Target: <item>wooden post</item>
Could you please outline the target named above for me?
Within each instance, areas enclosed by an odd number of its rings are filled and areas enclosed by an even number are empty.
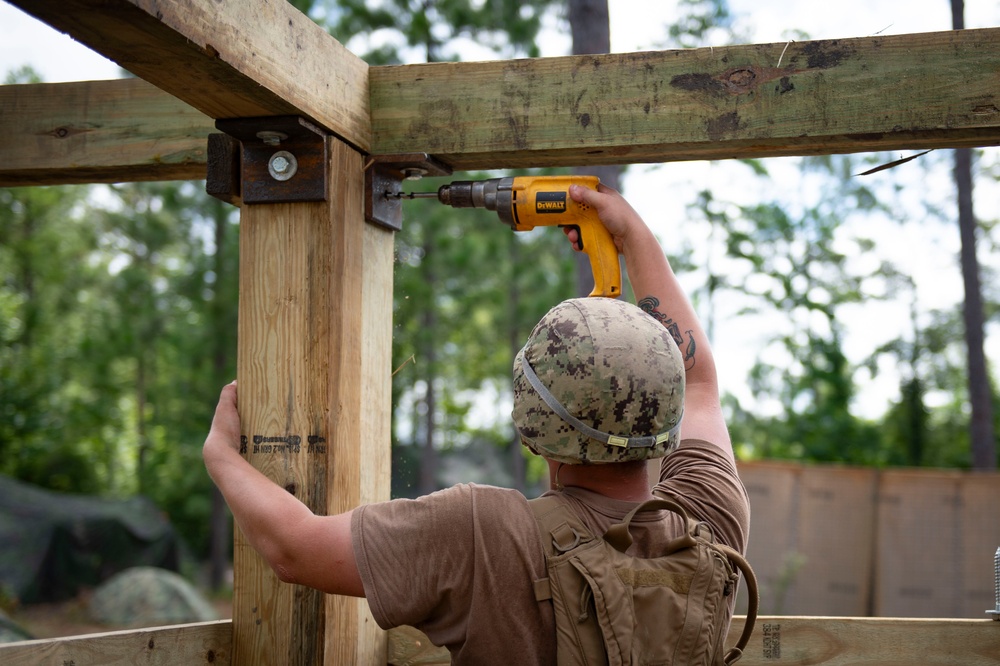
[[[329,138],[329,196],[326,202],[245,205],[241,215],[238,380],[244,444],[251,463],[318,513],[335,513],[389,497],[390,452],[389,431],[392,265],[392,233],[365,223],[363,213],[363,157],[341,141]],[[327,596],[308,588],[280,583],[263,560],[237,534],[235,551],[233,664],[385,663],[385,641],[362,599]]]

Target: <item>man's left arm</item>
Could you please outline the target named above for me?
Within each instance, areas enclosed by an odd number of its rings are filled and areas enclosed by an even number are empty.
[[[239,454],[240,421],[237,406],[237,388],[234,382],[223,388],[210,431],[203,447],[203,457],[209,474],[224,496],[237,524],[251,545],[265,560],[283,582],[305,585],[328,593],[355,596],[365,596],[355,557],[351,537],[351,512],[330,516],[318,516],[291,494],[267,478]]]

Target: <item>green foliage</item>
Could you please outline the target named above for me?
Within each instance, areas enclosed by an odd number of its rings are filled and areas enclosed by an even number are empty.
[[[710,34],[722,30],[728,31],[731,27],[732,20],[726,0],[678,0],[679,16],[677,22],[669,27],[668,32],[671,43],[684,48],[694,48],[710,43]]]
[[[763,413],[747,411],[732,395],[726,398],[725,406],[740,455],[747,457],[774,457],[879,465],[968,467],[969,459],[968,411],[962,313],[922,309],[913,278],[885,261],[866,259],[881,249],[859,221],[882,218],[905,224],[952,224],[949,211],[895,184],[893,175],[880,178],[879,189],[854,174],[896,158],[881,154],[858,158],[828,156],[800,159],[803,183],[821,182],[813,201],[799,208],[771,203],[737,206],[717,201],[710,192],[702,193],[693,209],[724,236],[728,257],[737,261],[719,281],[723,289],[736,290],[750,299],[743,313],[780,315],[784,327],[760,353],[747,380],[758,405],[769,405]],[[871,356],[855,364],[847,359],[842,313],[862,302],[868,304],[890,298],[904,302],[909,295],[911,302],[910,330],[871,351]],[[876,424],[856,416],[859,406],[858,382],[876,378],[883,367],[893,367],[900,375],[899,398]],[[933,168],[932,156],[909,168]],[[987,313],[993,311],[995,299],[986,288]],[[900,226],[899,234],[915,233]]]
[[[116,311],[105,322],[102,339],[113,342],[114,350],[129,372],[129,384],[122,391],[122,401],[129,406],[131,431],[124,435],[134,459],[137,490],[152,497],[171,517],[200,553],[206,544],[211,485],[201,461],[201,446],[220,386],[235,376],[237,292],[235,210],[206,196],[198,183],[123,185],[111,190],[117,200],[100,212],[104,229],[105,251],[111,253],[112,274],[109,286]]]
[[[229,234],[221,257],[215,252],[212,211],[220,213],[222,225],[235,228],[233,213],[208,200],[196,184],[0,189],[0,422],[0,472],[55,490],[125,496],[144,491],[163,507],[199,552],[206,539],[210,485],[199,455],[218,389],[234,375],[236,330],[235,233]]]
[[[91,392],[96,387],[73,373],[77,345],[86,337],[90,320],[76,305],[89,296],[89,289],[99,281],[99,271],[89,262],[96,238],[83,219],[81,204],[87,188],[0,188],[0,357],[0,471],[34,481],[48,479],[51,488],[89,492],[99,488],[98,472],[85,463],[99,443],[90,440],[90,447],[76,449],[63,433],[87,434],[99,430]]]
[[[462,51],[473,46],[493,53],[496,58],[535,57],[539,55],[536,38],[541,27],[543,14],[548,6],[555,4],[552,0],[380,0],[339,0],[316,3],[312,11],[314,18],[328,26],[331,33],[340,41],[359,53],[371,64],[396,64],[421,60],[429,62],[461,59]]]
[[[24,66],[16,70],[9,72],[4,81],[4,85],[17,84],[33,84],[42,82],[41,78],[33,68],[29,66]]]

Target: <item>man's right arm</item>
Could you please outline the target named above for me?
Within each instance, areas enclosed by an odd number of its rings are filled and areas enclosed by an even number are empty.
[[[681,287],[653,233],[636,212],[617,191],[602,185],[598,192],[574,185],[570,192],[571,197],[595,207],[602,222],[612,235],[619,250],[624,256],[629,276],[639,307],[661,322],[670,332],[677,343],[685,362],[686,375],[685,390],[685,408],[681,431],[681,439],[703,439],[721,448],[729,458],[733,458],[731,442],[721,408],[716,366],[707,337],[690,302]],[[574,231],[567,236],[575,243]]]
[[[234,382],[223,388],[209,434],[203,447],[203,457],[207,470],[226,500],[238,525],[251,545],[268,563],[282,581],[305,585],[333,594],[365,596],[355,558],[350,529],[352,512],[329,516],[316,515],[292,494],[276,484],[252,466],[239,452],[240,419],[237,407],[237,388]]]
[[[745,490],[738,477],[731,441],[721,408],[716,366],[706,334],[654,235],[635,211],[616,191],[603,187],[597,192],[583,188],[570,194],[578,201],[582,198],[596,209],[625,258],[629,277],[640,307],[663,324],[671,333],[680,349],[686,365],[685,408],[681,429],[681,440],[697,440],[675,454],[661,460],[660,488],[680,501],[692,516],[710,522],[722,542],[745,552],[749,525],[749,506]],[[570,241],[576,240],[571,232]]]

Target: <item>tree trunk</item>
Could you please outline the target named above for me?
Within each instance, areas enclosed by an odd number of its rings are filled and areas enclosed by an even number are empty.
[[[610,53],[610,33],[608,0],[568,0],[568,12],[572,38],[572,55]],[[574,173],[581,175],[597,175],[602,183],[616,190],[620,189],[621,166],[600,166],[598,167],[574,168]],[[594,278],[588,256],[581,252],[576,255],[577,293],[581,296],[587,296],[593,288]]]
[[[963,312],[967,348],[969,397],[971,409],[970,433],[972,468],[977,469],[995,469],[997,465],[990,385],[984,349],[984,318],[979,269],[976,248],[978,227],[973,206],[972,154],[970,149],[957,149],[955,153],[954,175],[957,189],[959,227],[961,239],[961,262],[965,293]],[[951,0],[953,29],[964,29],[964,0]]]

